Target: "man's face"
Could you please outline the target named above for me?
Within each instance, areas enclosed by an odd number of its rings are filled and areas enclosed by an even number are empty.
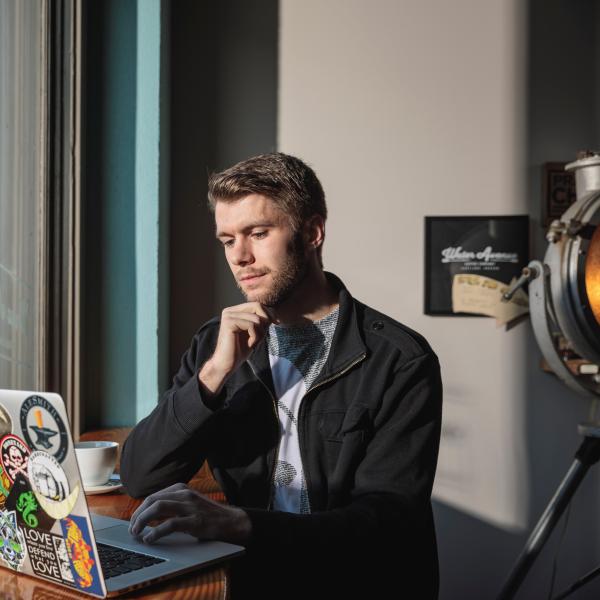
[[[301,233],[294,233],[288,219],[267,196],[251,194],[233,202],[217,202],[215,210],[216,230],[217,239],[224,245],[226,258],[239,288],[248,301],[257,301],[266,306],[276,306],[287,298],[307,274],[308,262]],[[250,276],[257,276],[250,279],[244,279]]]

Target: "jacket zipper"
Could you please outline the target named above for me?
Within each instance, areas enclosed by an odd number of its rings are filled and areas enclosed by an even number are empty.
[[[303,437],[300,433],[300,427],[302,410],[306,396],[314,390],[323,385],[341,376],[358,363],[362,361],[366,356],[365,352],[347,367],[309,389],[301,399],[300,410],[298,421],[300,455],[303,467],[305,463],[303,457],[303,452],[302,445]],[[248,362],[250,367],[258,381],[260,381],[263,386],[267,391],[272,400],[272,405],[275,419],[280,433],[281,433],[281,426],[278,413],[277,404],[275,399],[269,388],[257,374],[252,365]],[[269,498],[267,506],[267,510],[271,509],[273,497],[274,481],[275,472],[279,453],[279,448],[280,444],[278,443],[276,450],[271,472],[269,490]],[[312,507],[309,493],[310,483],[308,471],[303,473],[306,481],[308,504]]]
[[[303,456],[303,435],[301,435],[300,428],[302,421],[302,415],[305,402],[304,401],[307,395],[317,388],[341,376],[358,363],[366,358],[366,353],[364,353],[345,368],[326,379],[320,382],[316,385],[308,390],[301,400],[300,409],[298,417],[299,446],[301,461],[304,469],[305,462]],[[309,506],[312,512],[312,505],[309,491],[311,486],[309,474],[307,470],[304,474],[306,485],[306,490]]]
[[[276,421],[279,433],[281,434],[281,425],[279,419],[276,401],[270,389],[256,373],[250,362],[248,363],[255,376],[261,383],[264,386],[272,400],[272,404],[275,420]],[[267,510],[270,510],[272,501],[274,477],[279,453],[279,441],[277,446],[271,471],[269,491],[269,497],[267,506]]]

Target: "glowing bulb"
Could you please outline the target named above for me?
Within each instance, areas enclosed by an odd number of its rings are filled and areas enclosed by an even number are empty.
[[[600,324],[600,227],[596,227],[589,246],[585,264],[585,284],[587,296],[596,321]]]

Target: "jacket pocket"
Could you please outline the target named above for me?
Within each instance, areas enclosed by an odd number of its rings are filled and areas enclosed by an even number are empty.
[[[329,437],[323,436],[321,461],[323,470],[326,474],[328,493],[337,494],[351,485],[357,465],[363,457],[371,426],[371,422],[368,409],[365,405],[352,405],[344,412],[328,413],[320,416],[327,425],[322,433],[332,433]]]
[[[369,415],[367,406],[360,404],[354,404],[349,407],[345,415],[341,428],[342,435],[355,431],[362,431],[368,428],[369,424]]]
[[[342,443],[347,435],[357,432],[363,432],[369,426],[368,408],[364,405],[352,405],[345,411],[334,411],[322,413],[319,418],[319,430],[324,440],[332,442]]]

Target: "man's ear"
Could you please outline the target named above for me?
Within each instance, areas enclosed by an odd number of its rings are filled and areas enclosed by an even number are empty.
[[[305,223],[304,230],[304,240],[307,247],[317,248],[323,243],[325,232],[325,224],[321,215],[315,214]]]

